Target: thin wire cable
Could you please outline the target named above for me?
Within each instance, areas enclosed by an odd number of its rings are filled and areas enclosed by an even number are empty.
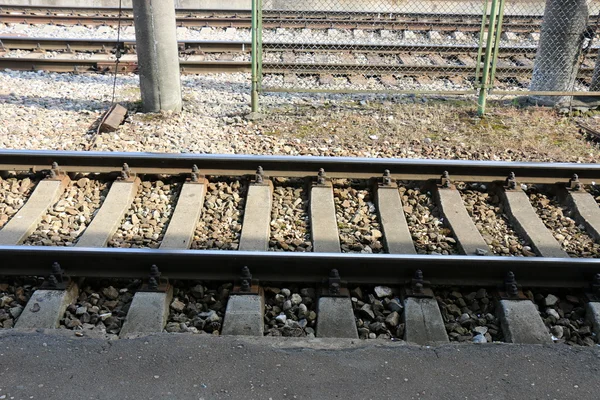
[[[117,33],[117,41],[115,54],[116,58],[116,62],[115,67],[113,82],[112,96],[111,105],[114,105],[115,101],[116,84],[119,66],[119,63],[121,56],[122,47],[120,39],[121,22],[122,14],[122,0],[119,0],[118,28]]]

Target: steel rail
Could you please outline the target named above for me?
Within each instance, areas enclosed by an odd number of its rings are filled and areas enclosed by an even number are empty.
[[[134,173],[145,174],[189,174],[193,165],[197,166],[202,173],[208,175],[241,176],[254,174],[258,166],[262,166],[267,176],[282,177],[313,177],[321,167],[325,169],[327,176],[334,178],[351,178],[362,179],[379,178],[387,168],[395,179],[421,181],[439,178],[444,171],[448,171],[452,179],[471,182],[480,182],[503,181],[511,172],[515,173],[518,181],[525,183],[566,183],[575,172],[583,183],[600,182],[600,164],[516,162],[453,160],[332,157],[244,155],[200,154],[175,154],[57,151],[43,150],[0,150],[0,171],[37,171],[48,170],[53,162],[57,162],[61,169],[66,172],[109,173],[118,173],[126,162]]]
[[[242,267],[248,266],[256,279],[268,281],[320,282],[326,279],[333,268],[338,269],[343,280],[355,283],[374,283],[403,284],[409,282],[417,269],[422,270],[425,278],[434,284],[454,284],[463,286],[488,285],[500,285],[508,271],[513,271],[521,285],[540,287],[589,287],[596,273],[600,272],[600,259],[567,259],[524,257],[476,256],[406,255],[378,254],[270,252],[203,250],[178,250],[20,246],[0,246],[0,275],[49,275],[51,263],[58,262],[68,275],[75,277],[140,278],[147,276],[151,265],[156,264],[164,276],[174,279],[233,280],[238,278]]]

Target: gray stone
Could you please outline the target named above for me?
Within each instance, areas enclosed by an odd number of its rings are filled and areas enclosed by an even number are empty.
[[[486,337],[482,334],[478,334],[474,336],[472,340],[473,343],[487,343],[487,341]]]
[[[387,303],[387,307],[390,311],[399,313],[402,311],[403,307],[399,299],[395,298],[393,299],[392,299]]]
[[[181,312],[183,311],[185,307],[185,303],[182,302],[178,299],[174,299],[170,306],[171,308],[172,309],[177,312]]]
[[[556,310],[551,308],[547,308],[549,309],[546,309],[546,314],[549,316],[553,317],[557,320],[560,319],[560,316]]]
[[[287,319],[286,315],[282,313],[283,314],[277,315],[275,319],[277,322],[285,324]]]
[[[400,315],[397,313],[399,312],[393,312],[387,316],[386,319],[386,323],[392,327],[397,327],[400,321]]]
[[[554,306],[559,301],[558,297],[555,296],[551,294],[549,294],[545,299],[545,305],[548,306]]]
[[[388,287],[384,286],[376,286],[374,289],[375,293],[379,298],[390,297],[392,296],[392,289]]]
[[[299,294],[294,293],[291,297],[291,303],[294,305],[299,305],[301,302],[302,304],[302,298]]]
[[[106,298],[110,300],[114,300],[118,299],[119,292],[112,286],[107,287],[109,288],[104,288],[102,291],[102,293]]]
[[[360,309],[360,311],[359,315],[360,315],[365,318],[370,319],[375,319],[375,315],[370,304],[364,304]]]
[[[284,289],[281,289],[280,293],[286,298],[290,297],[291,293],[292,292],[288,289],[286,288],[282,288]]]
[[[9,312],[11,316],[15,319],[19,318],[19,317],[23,311],[23,307],[19,305],[20,306],[13,307],[9,309]]]
[[[84,314],[88,312],[87,307],[83,306],[76,308],[76,312],[75,314],[79,316]]]
[[[563,338],[564,334],[564,329],[562,326],[556,325],[551,328],[551,334],[555,337],[553,338],[559,339]]]
[[[473,331],[479,333],[477,334],[485,335],[488,331],[488,327],[484,326],[478,326],[474,328]]]

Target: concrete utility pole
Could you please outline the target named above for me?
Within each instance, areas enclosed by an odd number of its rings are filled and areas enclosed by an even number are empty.
[[[170,111],[181,111],[182,105],[179,61],[178,52],[178,46],[176,36],[176,27],[175,8],[173,0],[133,0],[133,5],[138,63],[143,110],[147,112]]]
[[[530,91],[572,91],[580,63],[581,48],[588,21],[588,11],[587,0],[547,0],[541,31],[540,40],[536,56],[532,80],[530,86]],[[550,105],[564,104],[571,99],[567,96],[532,96],[531,101],[539,104]]]

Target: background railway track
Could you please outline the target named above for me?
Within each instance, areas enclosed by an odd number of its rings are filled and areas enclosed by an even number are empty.
[[[416,13],[333,12],[324,11],[313,14],[302,12],[292,12],[283,10],[265,11],[263,13],[265,28],[296,28],[325,29],[332,28],[347,29],[430,30],[451,31],[458,30],[478,33],[482,24],[480,15],[458,14],[449,14],[443,15]],[[116,25],[118,21],[118,9],[110,8],[83,8],[79,9],[55,7],[22,7],[1,5],[0,10],[0,22],[9,23],[74,25]],[[196,27],[227,27],[250,28],[250,10],[203,10],[177,9],[177,26]],[[539,30],[542,16],[528,15],[506,15],[504,22],[506,29],[516,32],[534,32]],[[124,25],[133,25],[132,11],[126,8],[120,22]]]
[[[428,75],[457,77],[474,75],[478,47],[466,45],[345,45],[336,43],[328,44],[275,44],[265,43],[262,48],[268,52],[263,64],[264,73],[313,74],[318,75],[329,74],[352,75],[378,68],[369,74],[381,76],[395,74],[410,76]],[[5,51],[4,57],[0,57],[0,67],[16,70],[45,70],[57,72],[112,72],[117,66],[113,54],[117,44],[116,40],[94,39],[59,39],[0,37],[0,52]],[[188,40],[179,42],[182,73],[237,72],[250,70],[249,54],[251,47],[249,42]],[[501,47],[496,75],[500,78],[522,77],[524,87],[532,71],[537,47],[533,46]],[[135,41],[126,40],[121,42],[125,56],[120,60],[119,67],[120,72],[136,72]],[[594,48],[589,51],[580,72],[580,78],[591,78],[599,48]],[[17,54],[20,50],[32,52],[28,54]]]

